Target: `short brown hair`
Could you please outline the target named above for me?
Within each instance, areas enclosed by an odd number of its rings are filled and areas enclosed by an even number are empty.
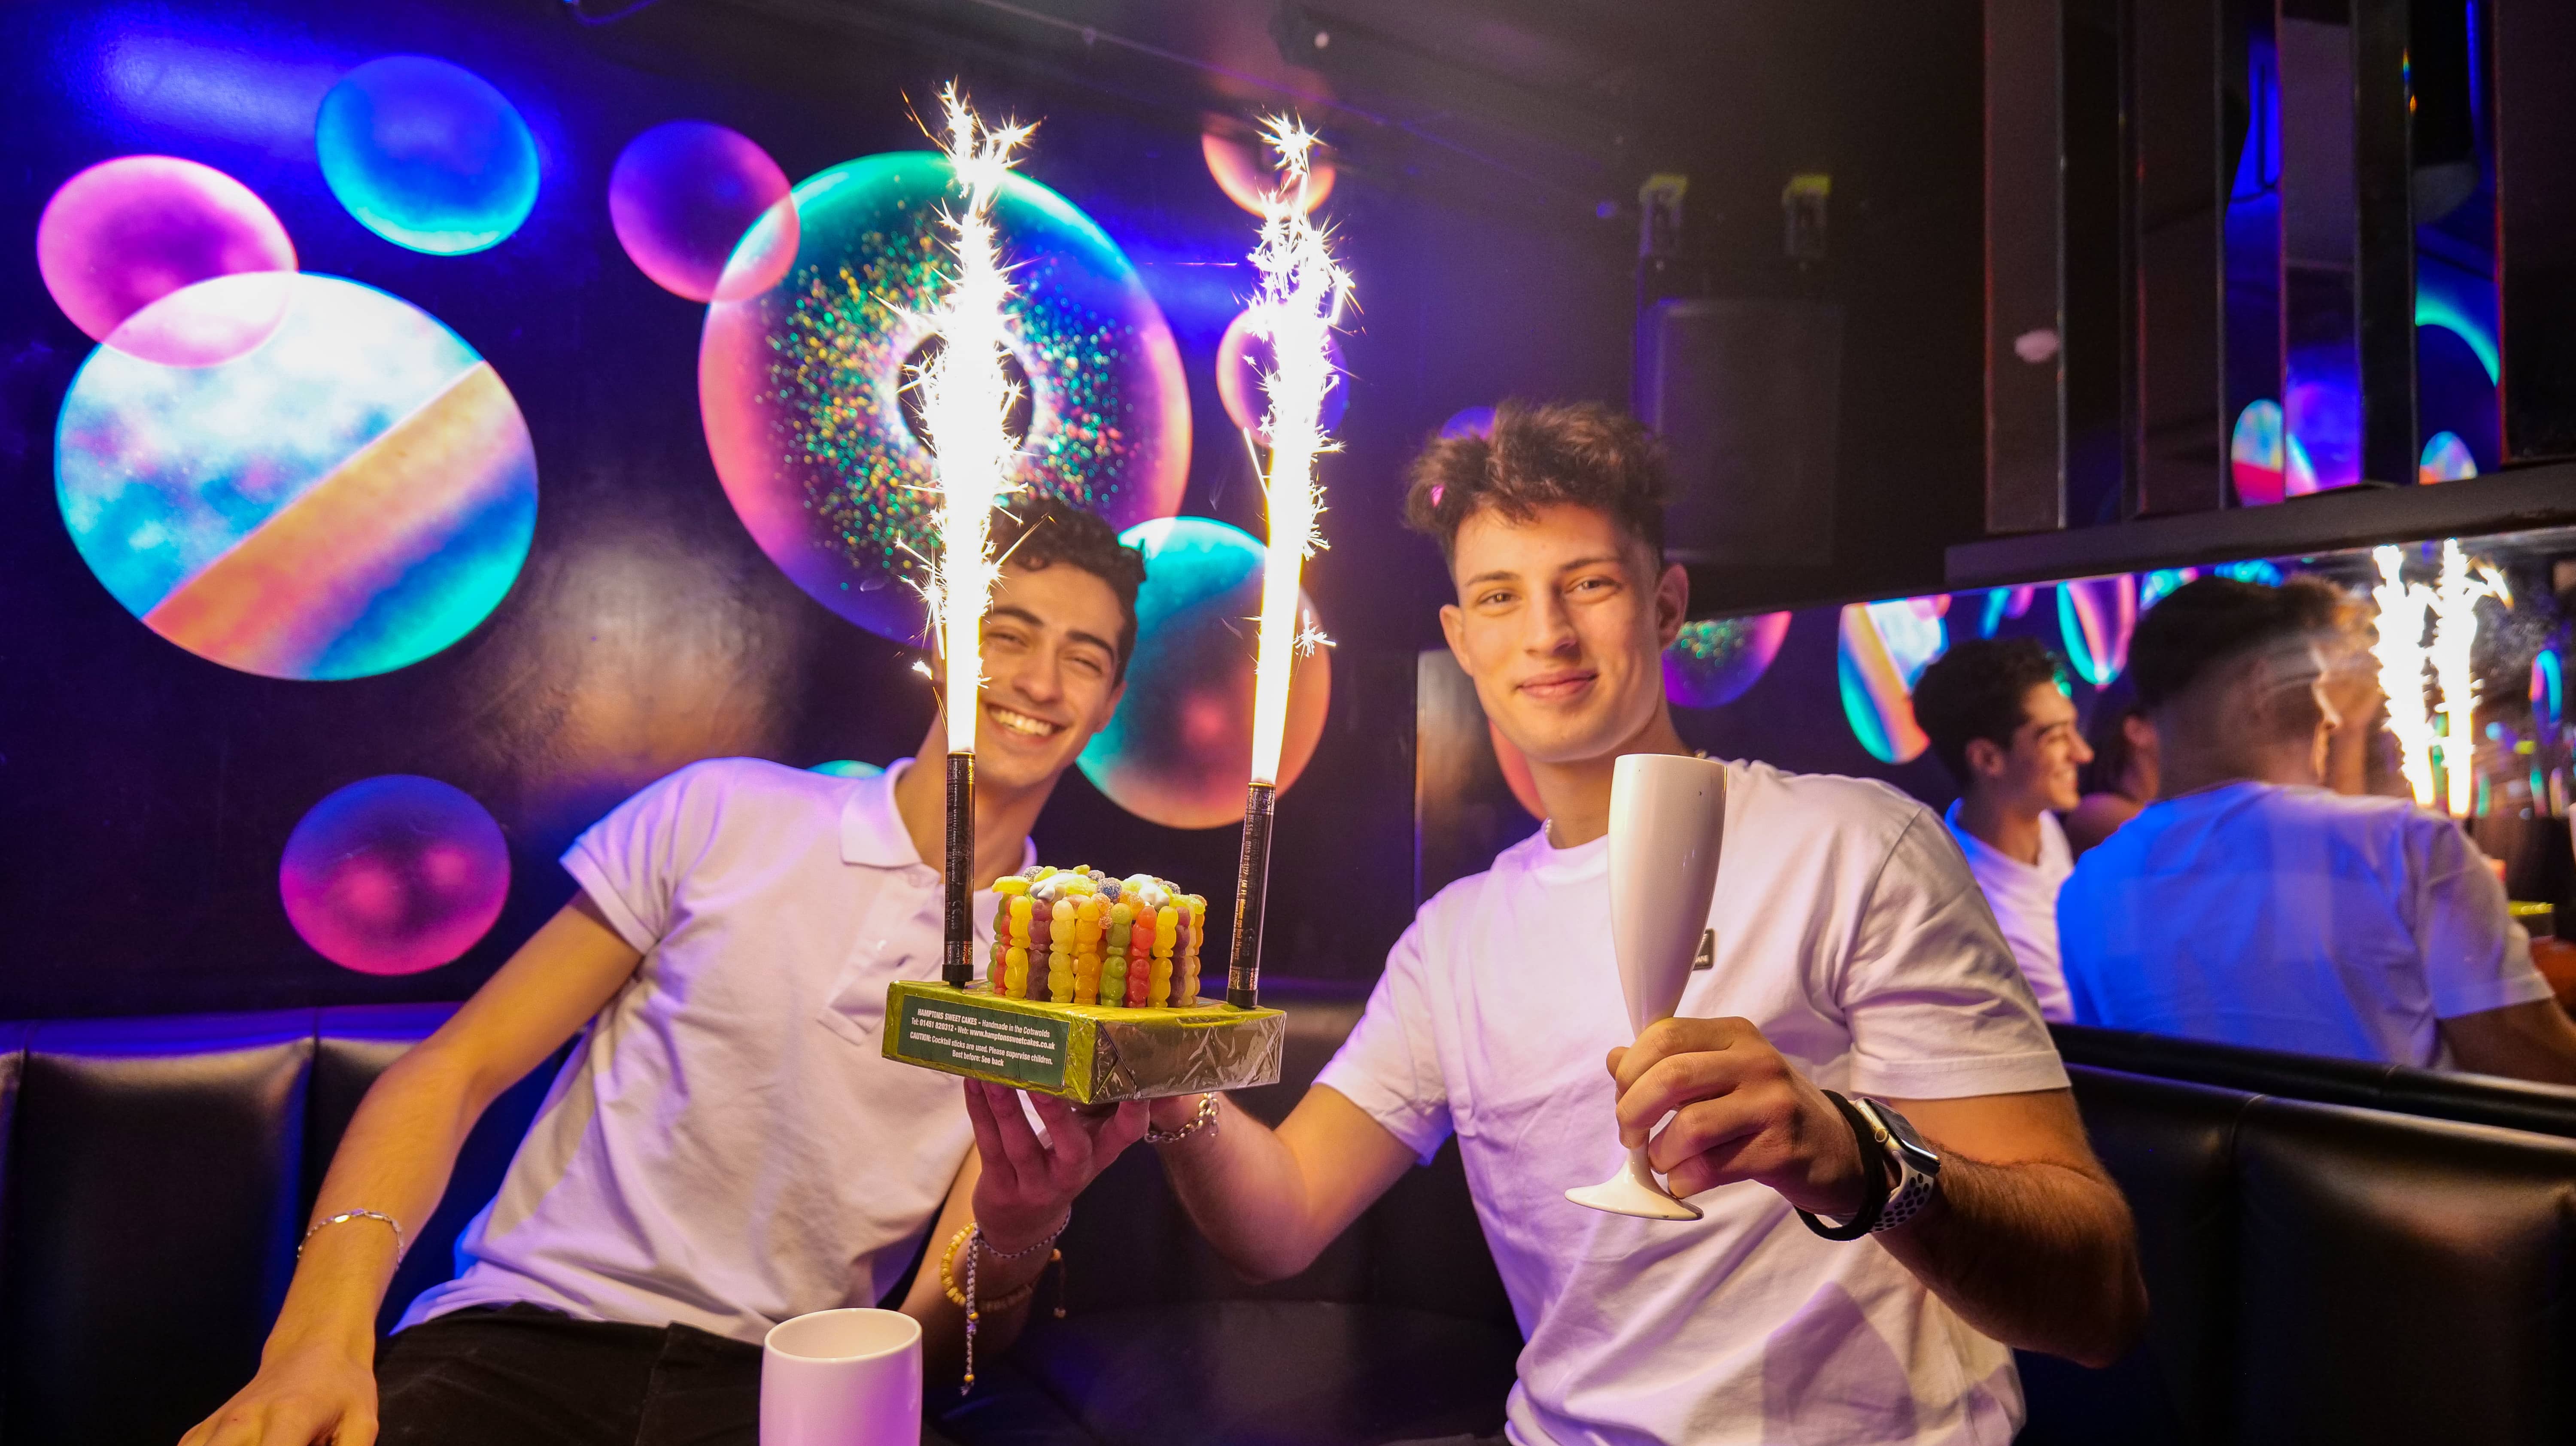
[[[1109,586],[1119,605],[1121,620],[1112,685],[1123,682],[1138,632],[1137,598],[1147,573],[1142,551],[1122,543],[1118,532],[1099,516],[1056,498],[1033,497],[1013,501],[996,510],[989,525],[992,553],[1025,570],[1040,571],[1060,562],[1095,575]]]
[[[1571,504],[1603,511],[1662,561],[1663,511],[1669,488],[1663,447],[1637,420],[1620,410],[1595,402],[1535,404],[1508,400],[1497,407],[1489,433],[1437,438],[1412,464],[1405,506],[1406,525],[1439,541],[1445,559],[1453,559],[1457,530],[1477,511],[1490,508],[1515,521],[1526,521],[1545,505]]]
[[[2204,577],[2186,584],[2158,602],[2138,624],[2129,650],[2129,673],[2140,705],[2152,715],[2221,665],[2261,649],[2297,639],[2327,641],[2343,630],[2351,599],[2330,584],[2313,576],[2296,576],[2275,587],[2223,577]]]
[[[1928,666],[1915,684],[1912,699],[1915,717],[1944,768],[1964,787],[1972,780],[1965,752],[1970,741],[1984,738],[2009,752],[2015,734],[2030,717],[2025,702],[2032,689],[2045,685],[2066,686],[2058,659],[2042,644],[2030,638],[1968,640],[1950,649]]]

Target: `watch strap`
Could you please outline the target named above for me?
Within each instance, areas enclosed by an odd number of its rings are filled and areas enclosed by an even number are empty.
[[[1812,1232],[1829,1241],[1851,1241],[1873,1232],[1883,1217],[1892,1192],[1888,1176],[1891,1167],[1887,1151],[1878,1141],[1878,1126],[1845,1096],[1831,1089],[1823,1092],[1850,1125],[1859,1149],[1865,1177],[1864,1203],[1860,1212],[1841,1225],[1829,1225],[1820,1217],[1801,1208],[1795,1213]]]

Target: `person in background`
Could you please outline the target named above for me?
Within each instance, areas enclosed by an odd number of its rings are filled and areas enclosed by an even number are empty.
[[[2059,897],[2059,934],[2077,1022],[2280,1050],[2576,1084],[2576,1026],[2552,999],[2485,857],[2454,821],[2396,798],[2342,795],[2321,787],[2336,721],[2329,669],[2343,596],[2319,579],[2297,577],[2277,588],[2209,577],[2177,589],[2139,623],[2128,670],[2159,739],[2163,795],[2079,861]]]
[[[2104,1365],[2126,1351],[2142,1327],[2146,1301],[2125,1201],[2091,1154],[2052,1041],[1960,857],[1928,809],[1882,784],[1729,762],[1711,968],[1692,973],[1677,1016],[1630,1038],[1610,935],[1607,849],[1614,765],[1622,754],[1689,752],[1672,725],[1659,660],[1686,616],[1687,574],[1662,556],[1663,458],[1636,421],[1598,404],[1504,405],[1489,434],[1436,441],[1414,465],[1406,520],[1436,539],[1457,593],[1441,624],[1495,729],[1525,755],[1547,818],[1543,829],[1422,905],[1344,1046],[1276,1131],[1213,1095],[1155,1101],[1162,1165],[1187,1212],[1224,1259],[1256,1280],[1298,1273],[1408,1170],[1455,1134],[1480,1223],[1527,1341],[1505,1412],[1515,1446],[1607,1446],[1611,1443],[2005,1442],[2022,1414],[2011,1344]],[[1707,1213],[1687,1224],[1600,1214],[1564,1197],[1609,1175],[1633,1144]],[[1909,1116],[1925,1142],[1911,1167],[1873,1176]]]
[[[2160,779],[2154,726],[2136,701],[2133,688],[2124,679],[2096,697],[2086,740],[2093,757],[2080,774],[2081,799],[2062,821],[2071,853],[2079,859],[2156,798]]]
[[[2045,1018],[2060,1023],[2073,1018],[2059,959],[2056,912],[2058,889],[2073,868],[2073,856],[2056,814],[2078,805],[2078,770],[2092,759],[2055,657],[2033,639],[1965,641],[1928,666],[1914,687],[1913,708],[1934,752],[1962,790],[1945,817]]]

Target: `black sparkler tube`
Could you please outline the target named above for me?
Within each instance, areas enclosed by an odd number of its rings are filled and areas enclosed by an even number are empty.
[[[1238,874],[1236,911],[1226,999],[1230,1006],[1246,1009],[1257,1007],[1261,944],[1276,792],[1274,784],[1255,782],[1249,786]]]
[[[974,807],[974,755],[970,752],[951,752],[947,757],[945,837],[945,925],[942,975],[945,983],[954,988],[965,988],[973,978],[973,916],[975,832]]]

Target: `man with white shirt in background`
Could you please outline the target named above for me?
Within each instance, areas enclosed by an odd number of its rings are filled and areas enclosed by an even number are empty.
[[[1154,1103],[1163,1165],[1184,1206],[1221,1255],[1252,1278],[1298,1272],[1408,1169],[1456,1135],[1479,1218],[1525,1337],[1504,1438],[1520,1446],[2009,1441],[2023,1412],[2009,1344],[2107,1364],[2137,1337],[2146,1307],[2126,1203],[2092,1156],[2049,1035],[1957,852],[1927,809],[1882,784],[1729,763],[1712,967],[1691,975],[1677,1016],[1630,1040],[1608,921],[1607,838],[1613,762],[1627,752],[1687,753],[1665,704],[1660,656],[1685,620],[1686,574],[1662,558],[1662,457],[1636,422],[1601,405],[1504,405],[1487,435],[1436,441],[1414,466],[1407,521],[1439,542],[1457,591],[1443,630],[1495,727],[1525,754],[1549,818],[1543,830],[1421,907],[1344,1047],[1276,1132],[1230,1105],[1191,1095]],[[1654,1222],[1591,1211],[1563,1195],[1611,1175],[1635,1143],[1705,1217]]]
[[[2576,1029],[2529,958],[2528,943],[2486,858],[2455,821],[2403,798],[2337,794],[2324,786],[2338,715],[2333,665],[2348,651],[2344,595],[2322,580],[2301,576],[2275,588],[2222,578],[2199,578],[2164,598],[2138,624],[2127,669],[2159,740],[2160,797],[2080,859],[2059,897],[2059,929],[2077,1022],[2293,1052],[2576,1084]]]
[[[2055,656],[2033,639],[1996,639],[1960,643],[1932,663],[1916,682],[1912,707],[1933,752],[1963,790],[1945,817],[2046,1019],[2068,1023],[2073,1017],[2059,956],[2056,895],[2075,864],[2058,816],[2078,804],[2080,768],[2092,758]]]

